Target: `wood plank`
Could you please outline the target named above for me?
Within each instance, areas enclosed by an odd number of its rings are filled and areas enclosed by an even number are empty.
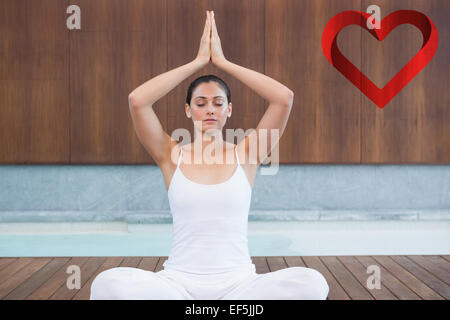
[[[372,299],[383,300],[399,299],[403,300],[426,299],[448,299],[448,285],[435,276],[431,270],[437,270],[443,274],[442,263],[447,264],[443,256],[429,256],[354,256],[320,257],[308,256],[304,257],[288,256],[251,257],[257,268],[258,273],[272,272],[295,266],[300,266],[315,269],[323,274],[330,287],[329,300],[364,299],[361,289]],[[168,257],[96,257],[92,258],[82,257],[71,258],[63,257],[55,258],[15,258],[9,261],[10,270],[2,269],[3,275],[10,275],[0,286],[0,298],[5,300],[60,299],[89,300],[91,285],[93,280],[102,271],[119,266],[132,267],[155,272],[162,269],[162,265]],[[81,290],[66,290],[67,267],[75,264],[81,267],[82,281]],[[382,287],[378,290],[371,290],[365,289],[368,276],[366,270],[369,265],[376,265],[380,268]]]
[[[138,268],[149,271],[153,271],[153,273],[155,269],[158,264],[158,262],[160,258],[156,257],[143,257],[142,260],[138,266]]]
[[[47,0],[44,5],[38,1],[0,1],[0,32],[1,36],[0,47],[0,144],[2,148],[0,155],[0,164],[35,163],[68,163],[70,152],[70,137],[69,133],[70,123],[69,64],[68,50],[69,46],[69,31],[66,27],[66,9],[69,4],[69,0]]]
[[[17,258],[0,258],[0,271],[7,266],[13,262],[17,260]]]
[[[355,258],[359,260],[366,268],[371,265],[377,265],[380,269],[382,286],[387,288],[400,300],[421,300],[421,298],[416,294],[411,289],[406,286],[400,281],[378,262],[370,256],[355,256]]]
[[[267,258],[262,256],[257,256],[255,257],[251,257],[252,262],[255,264],[256,272],[258,274],[262,274],[270,272],[270,270],[269,266],[267,262]]]
[[[389,289],[383,286],[380,286],[380,289],[375,288],[371,289],[368,288],[367,283],[368,277],[370,276],[367,272],[367,268],[359,261],[355,257],[351,256],[339,256],[338,259],[353,275],[370,294],[377,300],[398,300],[398,298],[389,291]],[[381,285],[381,279],[380,282]]]
[[[0,271],[0,283],[4,282],[15,273],[17,272],[22,268],[33,261],[33,258],[27,257],[25,258],[19,258],[15,260],[11,263],[6,266],[2,269]]]
[[[107,257],[103,264],[95,271],[73,297],[72,300],[89,300],[90,298],[90,291],[92,283],[97,275],[101,272],[112,268],[118,267],[124,259],[123,257]]]
[[[412,260],[405,256],[390,256],[390,258],[407,270],[417,278],[427,285],[430,288],[434,290],[442,297],[448,300],[450,297],[450,287],[425,269],[420,266],[412,261]]]
[[[267,259],[267,263],[271,272],[287,268],[287,266],[286,262],[282,256],[268,256]]]
[[[137,138],[128,112],[126,99],[129,92],[152,77],[191,61],[196,55],[204,21],[204,9],[216,9],[216,19],[225,55],[229,60],[272,77],[293,89],[296,95],[290,119],[280,143],[280,158],[282,163],[312,162],[381,163],[406,162],[446,163],[450,154],[450,116],[445,107],[450,105],[449,80],[446,73],[450,68],[450,42],[440,41],[438,51],[433,59],[382,111],[324,59],[320,43],[324,25],[336,14],[349,9],[364,11],[373,0],[328,0],[300,1],[296,0],[162,1],[133,0],[133,6],[126,1],[47,0],[48,5],[42,6],[36,1],[0,1],[1,52],[0,67],[0,143],[5,149],[0,155],[0,163],[35,162],[134,162],[147,163],[153,161]],[[339,34],[339,47],[350,61],[374,79],[385,83],[422,44],[420,32],[409,24],[396,29],[380,44],[363,29],[352,25]],[[268,105],[263,99],[236,80],[211,65],[189,78],[172,92],[158,101],[155,110],[164,128],[170,135],[173,129],[184,127],[192,131],[192,120],[186,117],[183,109],[187,86],[195,77],[207,73],[219,74],[231,86],[236,108],[226,127],[255,128]],[[384,16],[399,9],[416,9],[431,17],[439,32],[440,39],[450,38],[450,28],[447,18],[450,14],[450,2],[439,0],[376,0]],[[83,9],[82,30],[68,30],[65,26],[65,10],[69,3],[79,5]],[[377,44],[387,47],[392,56],[374,50]]]
[[[433,299],[442,300],[443,298],[431,289],[400,265],[393,260],[388,256],[377,255],[372,257],[386,268],[396,277],[423,299],[428,300]]]
[[[142,259],[142,257],[125,257],[125,259],[121,262],[120,267],[130,267],[135,268],[138,266]]]
[[[155,269],[154,272],[158,272],[164,269],[163,265],[166,260],[168,260],[168,257],[166,256],[162,257],[157,257],[159,258],[158,260],[158,264],[157,264]]]
[[[288,0],[266,0],[265,21],[265,65],[266,75],[275,79],[293,90],[295,94],[293,107],[284,134],[280,140],[280,163],[286,164],[303,163],[360,163],[360,132],[361,92],[357,89],[327,61],[322,51],[321,40],[325,25],[336,14],[349,9],[360,10],[361,0],[341,0],[337,1],[321,0],[308,1]],[[338,35],[339,48],[345,50],[348,59],[359,64],[361,60],[360,40],[361,28],[349,26]]]
[[[49,279],[25,299],[27,300],[48,300],[61,286],[65,286],[67,279],[68,275],[66,272],[68,267],[72,265],[77,265],[81,267],[88,261],[88,257],[73,257],[61,268]]]
[[[431,261],[431,262],[436,264],[442,268],[447,271],[450,270],[450,264],[448,260],[446,260],[443,256],[435,255],[423,255],[423,257],[424,257]]]
[[[37,270],[34,274],[12,290],[8,295],[4,297],[4,300],[23,300],[38,288],[60,269],[64,266],[63,265],[71,258],[65,257],[54,257],[48,264],[44,265],[41,269]]]
[[[84,263],[80,268],[81,277],[80,282],[80,289],[69,289],[66,284],[66,279],[64,282],[58,289],[50,298],[50,300],[68,300],[72,299],[75,294],[82,288],[96,270],[103,264],[107,257],[89,257],[87,262]]]
[[[70,32],[70,93],[72,110],[70,121],[70,129],[71,163],[147,163],[154,164],[154,161],[139,140],[134,129],[128,106],[128,95],[136,88],[155,76],[167,71],[167,18],[166,1],[155,0],[149,1],[145,0],[119,1],[100,0],[96,1],[84,0],[77,0],[70,3],[79,5],[82,9],[82,29],[75,32]],[[154,105],[154,109],[162,125],[166,127],[167,115],[167,99],[163,98]],[[186,32],[180,32],[185,36]]]
[[[33,258],[31,262],[27,263],[21,268],[16,272],[6,279],[0,283],[0,299],[2,299],[13,290],[18,286],[29,278],[32,274],[36,272],[51,261],[51,258]]]
[[[381,110],[366,96],[362,94],[361,117],[361,141],[362,163],[397,163],[406,164],[410,163],[447,164],[450,157],[450,115],[448,108],[450,101],[448,70],[450,70],[450,61],[448,57],[450,50],[450,42],[441,40],[450,38],[450,25],[447,20],[450,15],[450,1],[432,0],[376,0],[362,0],[363,12],[371,3],[380,6],[382,18],[395,11],[412,9],[423,13],[432,19],[439,33],[439,46],[433,59]],[[419,29],[409,23],[397,26],[381,43],[365,30],[362,34],[362,72],[381,88],[414,57],[423,45],[423,36]],[[420,196],[410,203],[411,207],[420,206]],[[439,201],[439,193],[427,195],[436,197],[434,201]]]
[[[449,262],[450,262],[450,255],[441,255],[441,257]]]
[[[315,256],[302,256],[302,258],[308,268],[313,268],[320,272],[326,279],[329,286],[329,290],[328,299],[331,300],[350,300],[350,297],[334,276],[327,268],[319,258]]]
[[[296,256],[286,256],[284,258],[288,267],[300,266],[301,267],[306,267],[304,263],[301,258],[302,257]]]
[[[373,300],[373,298],[367,291],[358,281],[345,267],[336,257],[330,256],[322,256],[318,258],[327,266],[327,267],[333,274],[337,280],[351,298],[353,300]]]
[[[438,256],[433,257],[420,255],[409,255],[407,257],[422,267],[426,269],[435,276],[448,285],[450,285],[450,263],[442,259]]]

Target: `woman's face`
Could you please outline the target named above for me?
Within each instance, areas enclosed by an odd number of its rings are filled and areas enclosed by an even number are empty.
[[[213,81],[206,83],[202,83],[195,88],[192,95],[190,106],[186,104],[186,112],[188,117],[192,117],[196,129],[200,124],[202,132],[209,130],[213,130],[217,129],[221,131],[227,120],[231,115],[232,104],[227,101],[226,93],[219,84]],[[205,120],[211,118],[217,120],[215,121],[209,122]]]

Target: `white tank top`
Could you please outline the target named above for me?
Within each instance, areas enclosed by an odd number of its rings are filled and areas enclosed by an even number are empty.
[[[227,181],[217,184],[210,185],[196,183],[185,177],[180,168],[180,163],[182,159],[182,149],[181,150],[177,166],[169,186],[168,194],[169,203],[173,219],[173,242],[169,256],[163,265],[164,269],[173,269],[190,273],[205,274],[220,273],[243,269],[256,271],[249,254],[247,237],[248,217],[251,201],[252,189],[238,159],[237,148],[235,148],[237,167],[231,177]]]

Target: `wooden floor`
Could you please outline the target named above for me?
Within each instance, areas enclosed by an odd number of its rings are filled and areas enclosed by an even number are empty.
[[[312,268],[322,272],[328,283],[330,288],[328,300],[448,300],[450,296],[450,255],[409,255],[407,256],[320,256],[252,257],[257,273],[266,273],[289,267],[300,266]],[[162,265],[168,257],[37,257],[25,258],[0,258],[0,299],[27,300],[51,299],[64,300],[74,299],[89,300],[91,282],[100,271],[115,267],[134,267],[156,272],[163,269]],[[69,265],[79,265],[81,273],[81,288],[69,290],[66,284],[67,278],[71,275],[66,272]],[[373,272],[368,273],[366,268],[371,265],[377,265],[380,270],[381,285],[380,289],[368,289],[366,283],[368,278]]]

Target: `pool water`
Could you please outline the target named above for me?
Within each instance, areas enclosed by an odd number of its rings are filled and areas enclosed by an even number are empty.
[[[280,256],[363,255],[450,254],[450,221],[301,221],[250,221],[248,225],[248,243],[250,256]],[[0,257],[110,256],[169,256],[172,241],[172,224],[127,225],[126,223],[64,223],[1,223],[0,228]]]

